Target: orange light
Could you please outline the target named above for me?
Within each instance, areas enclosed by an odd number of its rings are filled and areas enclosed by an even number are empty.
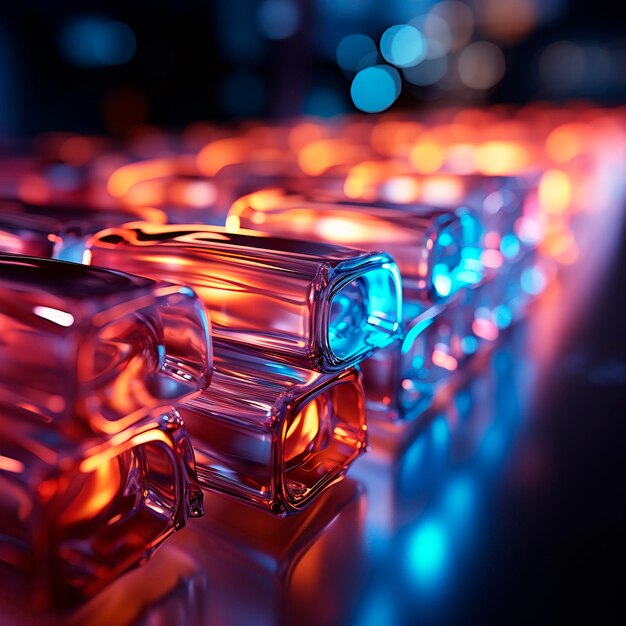
[[[458,363],[456,359],[442,350],[435,349],[432,354],[432,362],[435,366],[443,368],[449,371],[453,371],[457,369]]]
[[[491,141],[481,144],[476,151],[476,163],[478,171],[483,174],[490,175],[497,175],[518,174],[523,172],[528,166],[530,161],[527,147],[520,142],[506,141]]]
[[[437,175],[425,179],[422,183],[421,200],[426,203],[441,206],[448,206],[460,203],[464,197],[465,187],[461,180],[455,176]]]
[[[48,202],[51,195],[48,183],[44,177],[38,174],[25,174],[19,179],[17,192],[19,199],[26,203],[41,204]]]
[[[59,155],[62,160],[72,165],[79,166],[83,165],[89,161],[93,153],[92,146],[89,140],[85,137],[78,136],[74,136],[65,140],[61,145],[59,151]]]
[[[416,145],[412,148],[409,154],[409,158],[411,163],[418,173],[430,174],[439,170],[443,165],[445,154],[443,147],[438,144],[430,142],[424,142]]]
[[[565,163],[571,160],[581,153],[583,148],[584,134],[584,127],[579,124],[564,124],[553,130],[548,136],[545,144],[546,152],[551,159],[559,163]]]
[[[13,473],[21,473],[25,471],[25,466],[18,460],[7,457],[0,455],[0,470]]]
[[[250,150],[250,146],[248,141],[242,138],[228,138],[211,142],[200,151],[196,159],[197,166],[201,174],[208,176],[213,176],[226,166],[247,161]]]
[[[495,341],[498,337],[499,331],[496,325],[490,320],[483,318],[475,318],[472,324],[472,332],[478,337],[490,341]]]
[[[320,429],[320,412],[317,398],[307,404],[294,418],[290,424],[285,437],[285,444],[284,455],[285,461],[289,461],[298,456],[308,451],[318,434]]]
[[[348,163],[354,157],[355,153],[354,148],[347,145],[342,141],[337,139],[322,139],[310,143],[304,146],[300,151],[298,155],[298,163],[302,171],[309,176],[319,176],[331,167]]]
[[[59,522],[63,525],[68,525],[95,517],[99,513],[103,511],[114,499],[121,485],[120,459],[114,458],[99,465],[84,478],[85,482],[77,496],[59,517]]]
[[[107,184],[107,190],[114,198],[120,198],[126,195],[138,182],[171,176],[176,173],[175,163],[169,159],[155,159],[153,160],[128,164],[119,168],[112,173]]]
[[[570,180],[568,176],[565,172],[558,170],[548,170],[542,176],[539,184],[538,193],[539,200],[545,211],[549,213],[562,213],[566,211],[570,205],[572,198],[572,188]]]

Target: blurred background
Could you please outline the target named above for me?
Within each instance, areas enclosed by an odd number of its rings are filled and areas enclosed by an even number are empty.
[[[21,0],[0,2],[0,136],[29,136],[43,131],[60,130],[125,135],[131,128],[146,124],[179,127],[198,120],[235,120],[247,117],[278,119],[302,114],[329,117],[359,109],[371,112],[455,104],[510,103],[521,104],[533,100],[592,99],[605,105],[624,101],[626,94],[626,34],[624,27],[626,8],[622,3],[575,0],[471,0],[467,2],[426,0],[193,0],[78,1]]]
[[[212,495],[206,520],[173,538],[145,568],[132,572],[87,605],[72,623],[125,626],[179,623],[243,624],[308,623],[371,625],[429,623],[557,623],[574,618],[591,622],[624,624],[626,474],[623,469],[626,352],[624,275],[626,266],[623,196],[610,190],[623,182],[622,156],[611,159],[611,171],[584,172],[611,201],[610,212],[597,197],[571,193],[587,245],[526,326],[519,327],[498,349],[492,361],[447,403],[446,416],[435,414],[406,448],[387,455],[366,454],[331,507],[327,499],[289,531],[250,512],[232,517],[248,524],[241,532]],[[496,120],[499,106],[551,102],[573,112],[572,100],[610,106],[626,103],[626,3],[574,0],[173,0],[95,1],[0,0],[0,147],[12,157],[20,141],[51,131],[102,134],[127,139],[148,125],[176,129],[200,122],[236,123],[248,119],[279,121],[304,115],[325,118],[352,113],[409,112],[417,116],[450,107],[486,107]],[[571,178],[577,183],[588,161],[574,159]],[[605,154],[596,118],[589,116],[591,132]],[[14,624],[70,623],[20,617]],[[19,609],[0,607],[3,625]],[[565,205],[553,212],[570,228]],[[567,168],[567,157],[552,167]]]

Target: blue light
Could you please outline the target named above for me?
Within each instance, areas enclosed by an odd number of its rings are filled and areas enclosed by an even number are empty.
[[[381,267],[367,270],[352,280],[346,283],[337,282],[336,290],[330,298],[327,321],[327,334],[328,346],[334,357],[343,361],[352,359],[376,347],[384,347],[393,341],[398,335],[402,316],[401,283],[399,271],[394,263],[384,263]]]
[[[401,81],[399,73],[394,68],[384,65],[376,65],[359,71],[353,80],[351,87],[351,96],[356,108],[369,113],[381,112],[393,104],[400,94],[401,88]]]
[[[450,435],[448,424],[444,417],[439,417],[432,423],[431,432],[435,448],[439,450],[446,448]]]
[[[404,76],[408,82],[417,86],[426,86],[435,84],[443,78],[446,73],[448,66],[447,56],[439,56],[441,57],[430,59],[425,59],[418,64],[412,67],[403,69]]]
[[[523,270],[520,280],[522,288],[525,292],[531,295],[538,295],[542,293],[546,287],[547,281],[545,274],[537,267],[528,267]]]
[[[494,308],[493,316],[496,326],[501,329],[507,328],[511,323],[513,318],[512,313],[509,307],[505,305],[499,305]]]
[[[365,68],[376,64],[378,60],[378,53],[376,45],[370,37],[362,34],[354,34],[346,36],[342,39],[337,47],[336,56],[339,66],[345,70],[356,72]]]
[[[514,259],[519,254],[520,250],[520,243],[518,239],[515,234],[511,233],[506,233],[502,238],[500,242],[500,250],[503,256],[507,259]]]
[[[476,338],[472,336],[466,336],[461,339],[461,348],[464,354],[470,355],[476,352],[478,346],[478,342]]]
[[[65,25],[61,32],[61,48],[67,59],[76,65],[84,67],[94,67],[106,65],[120,65],[128,62],[135,54],[137,47],[137,43],[133,32],[128,25],[122,22],[109,20],[98,16],[87,16],[73,19]]]
[[[447,297],[452,291],[452,287],[453,285],[452,280],[448,274],[447,276],[447,269],[443,264],[439,264],[434,268],[433,275],[433,284],[437,294],[441,297]]]
[[[409,558],[408,569],[415,581],[422,586],[428,586],[440,583],[445,571],[448,558],[448,539],[444,529],[441,524],[433,520],[429,520],[422,523],[410,539],[407,553]]]
[[[300,19],[299,10],[296,4],[289,0],[264,0],[260,5],[257,14],[258,27],[261,33],[270,39],[277,40],[287,39],[295,34],[298,30]]]
[[[381,52],[386,61],[393,65],[403,68],[415,66],[425,58],[427,49],[426,42],[423,36],[419,30],[413,26],[407,24],[391,26],[383,33],[380,43]]]

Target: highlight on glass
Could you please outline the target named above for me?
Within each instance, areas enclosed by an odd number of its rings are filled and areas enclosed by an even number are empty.
[[[283,363],[271,362],[243,351],[219,351],[216,356],[215,370],[210,387],[181,407],[181,414],[194,444],[199,479],[204,486],[232,495],[278,514],[289,514],[305,508],[323,489],[341,478],[350,464],[366,449],[366,427],[363,389],[359,372],[353,368],[335,374],[314,372]]]
[[[144,562],[166,538],[184,525],[189,518],[203,515],[203,494],[197,483],[192,446],[177,412],[157,413],[108,441],[84,432],[79,444],[37,414],[23,408],[0,405],[0,483],[4,492],[0,504],[0,562],[16,574],[7,581],[37,605],[66,604],[91,596],[125,571]]]
[[[399,336],[402,316],[402,289],[399,271],[392,257],[385,253],[370,253],[332,245],[262,236],[255,232],[228,233],[223,228],[195,226],[155,226],[147,224],[129,228],[104,230],[89,241],[91,263],[154,278],[190,285],[207,306],[211,314],[214,338],[220,343],[245,346],[264,353],[270,358],[286,360],[320,371],[336,371],[346,368],[392,342]]]
[[[212,359],[209,321],[203,305],[190,288],[72,263],[10,255],[0,255],[0,327],[3,331],[0,346],[0,404],[24,408],[70,433],[76,422],[86,423],[93,432],[117,433],[159,407],[169,407],[192,397],[209,383]]]

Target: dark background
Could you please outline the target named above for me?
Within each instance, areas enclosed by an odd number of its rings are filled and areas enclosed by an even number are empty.
[[[295,11],[297,22],[291,35],[283,39],[270,39],[267,26],[260,25],[264,0],[175,0],[91,1],[6,0],[0,3],[0,134],[5,135],[28,135],[51,130],[124,133],[135,125],[145,123],[178,127],[200,119],[221,120],[253,116],[275,119],[306,113],[324,116],[354,111],[349,90],[353,74],[340,70],[335,57],[336,46],[343,36],[362,32],[378,42],[385,28],[433,8],[435,0],[285,0]],[[530,6],[535,16],[524,34],[510,36],[476,20],[472,40],[496,41],[506,58],[506,74],[493,88],[478,93],[455,84],[452,56],[446,85],[416,88],[406,84],[393,109],[414,109],[452,103],[525,102],[535,99],[566,100],[585,97],[607,104],[623,102],[626,97],[626,8],[623,3],[574,0],[508,0]],[[118,65],[97,64],[89,67],[63,53],[72,21],[93,17],[126,23],[134,35],[137,47],[131,59]],[[547,74],[540,71],[541,56],[553,42],[568,40],[587,53],[580,68],[572,60],[573,54],[564,54]],[[468,3],[477,15],[495,0],[474,0]],[[265,19],[272,25],[272,13],[268,12]]]

